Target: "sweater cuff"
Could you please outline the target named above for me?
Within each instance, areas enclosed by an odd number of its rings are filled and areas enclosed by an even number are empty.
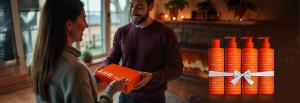
[[[100,101],[99,103],[113,103],[113,102],[112,98],[105,95],[101,95],[103,96],[100,96],[99,100],[100,98],[99,102]]]
[[[117,91],[110,85],[108,85],[103,94],[104,95],[108,96],[108,97],[112,98],[113,96]]]

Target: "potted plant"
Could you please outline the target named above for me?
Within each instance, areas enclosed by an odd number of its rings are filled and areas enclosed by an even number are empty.
[[[92,54],[90,50],[87,50],[82,53],[82,58],[85,63],[91,63],[92,61]]]
[[[234,11],[234,15],[239,17],[240,20],[244,15],[245,14],[247,9],[249,9],[255,11],[257,10],[257,7],[255,3],[251,0],[224,0],[225,3],[227,7],[230,11]]]
[[[91,50],[87,45],[85,51],[83,51],[82,55],[81,55],[84,62],[87,63],[91,63],[92,61],[92,54]]]
[[[197,3],[196,8],[197,8],[199,12],[198,14],[202,15],[205,20],[218,20],[218,12],[215,6],[211,1],[212,0],[208,0],[201,2]]]
[[[171,18],[173,17],[177,18],[179,10],[181,11],[189,4],[184,0],[170,0],[169,2],[165,4],[166,9],[170,10],[169,11],[169,14]]]

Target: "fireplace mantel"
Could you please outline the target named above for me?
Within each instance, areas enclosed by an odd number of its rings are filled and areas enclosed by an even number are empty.
[[[217,25],[224,25],[231,26],[229,25],[234,26],[248,26],[256,24],[256,21],[228,21],[230,20],[224,21],[226,20],[222,21],[208,21],[192,20],[185,20],[181,21],[161,21],[167,24],[202,24]]]

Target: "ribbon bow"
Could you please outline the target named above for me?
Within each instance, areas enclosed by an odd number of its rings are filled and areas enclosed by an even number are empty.
[[[238,84],[236,83],[242,78],[240,77],[244,77],[248,83],[248,84],[253,85],[254,82],[251,80],[251,77],[252,75],[250,70],[248,70],[242,74],[240,72],[236,71],[235,70],[233,74],[234,78],[232,81],[231,79],[231,83],[234,85]]]
[[[233,76],[234,78],[235,79],[231,80],[231,83],[234,85],[236,85],[241,78],[244,77],[248,83],[248,84],[252,86],[254,83],[252,79],[251,81],[251,77],[254,76],[274,76],[274,71],[258,72],[253,73],[249,70],[248,70],[242,74],[238,71],[235,71],[232,73],[223,72],[209,71],[209,77],[220,76]]]

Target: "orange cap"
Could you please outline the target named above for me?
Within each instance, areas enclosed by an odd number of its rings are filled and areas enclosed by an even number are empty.
[[[229,48],[236,48],[237,46],[236,39],[235,38],[237,37],[232,37],[234,36],[230,37],[224,37],[225,39],[229,39],[230,40],[229,44]]]
[[[212,42],[212,48],[220,48],[220,39],[213,39]]]
[[[254,37],[242,37],[241,39],[245,40],[246,41],[245,48],[253,48],[254,46],[253,41],[252,43],[252,38]]]
[[[262,47],[263,48],[270,48],[269,38],[271,37],[260,37],[257,39],[259,39],[263,40]]]

